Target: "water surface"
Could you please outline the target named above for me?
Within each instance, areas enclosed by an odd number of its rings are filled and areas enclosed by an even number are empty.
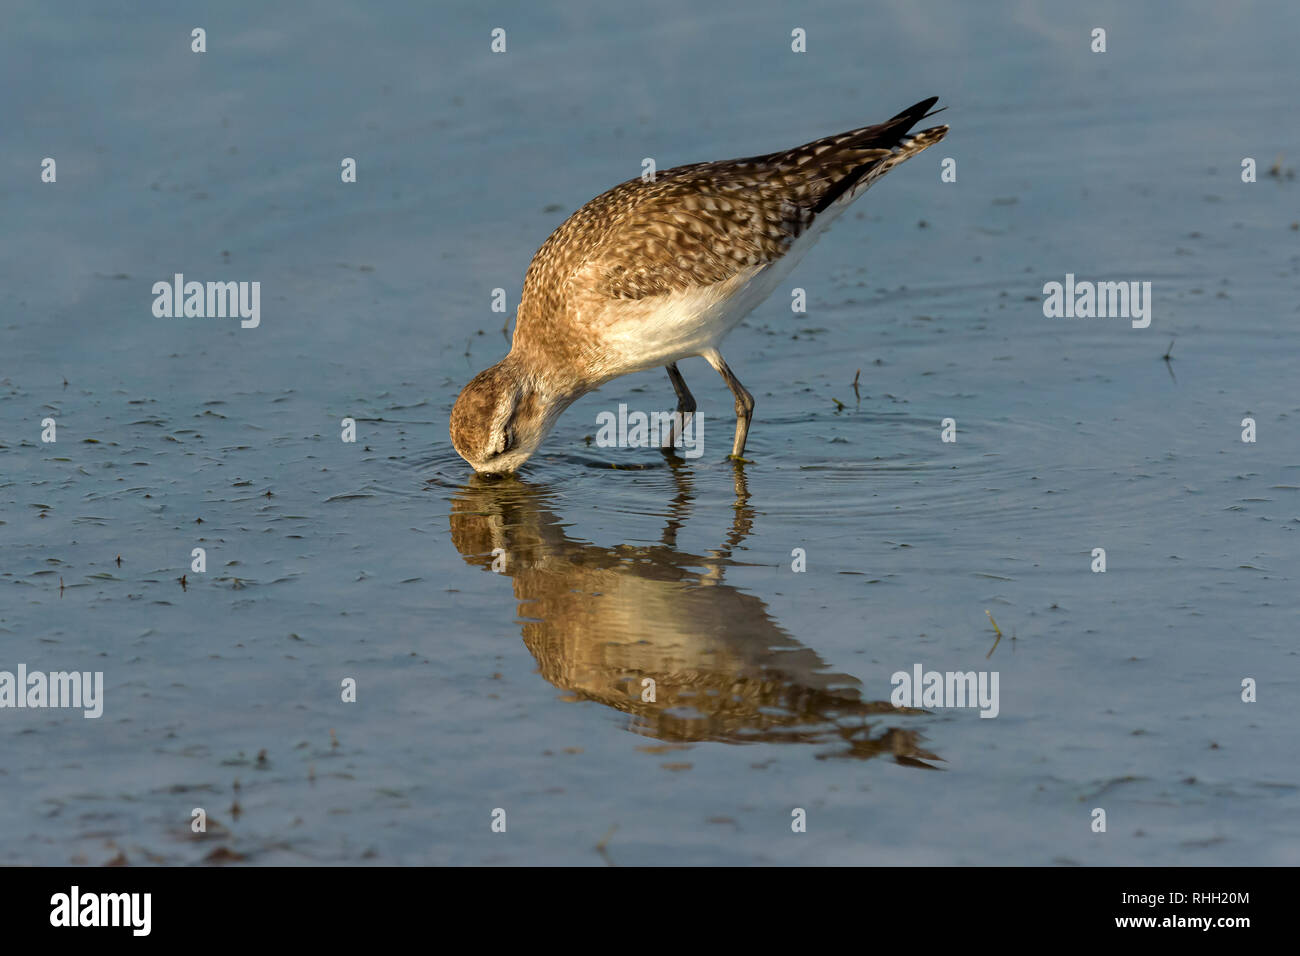
[[[306,14],[245,3],[125,13],[87,4],[14,6],[0,64],[11,106],[1,132],[0,381],[0,668],[103,670],[105,713],[0,710],[0,863],[371,863],[1294,864],[1300,861],[1296,628],[1300,469],[1294,363],[1300,282],[1293,8],[1186,3],[1175,21],[1119,3],[1081,14],[1068,4],[694,4],[447,7],[329,3]],[[603,409],[672,407],[662,371],[619,379],[574,406],[524,475],[501,483],[474,479],[447,443],[446,419],[460,386],[507,349],[493,288],[515,306],[530,255],[573,208],[654,160],[660,166],[763,152],[881,119],[932,93],[948,104],[949,139],[877,184],[727,342],[726,359],[758,399],[745,468],[726,462],[732,399],[703,360],[681,363],[706,422],[706,455],[693,461],[587,444]],[[1042,285],[1065,277],[1153,282],[1153,323],[1043,318]],[[180,271],[191,279],[261,281],[262,323],[153,317],[151,285]],[[1000,712],[896,710],[890,674],[913,667],[1000,672]],[[339,183],[343,156],[358,159],[358,183]],[[1242,157],[1258,159],[1259,183],[1241,183]],[[208,53],[189,52],[193,26],[208,30]],[[1093,27],[1108,29],[1108,53],[1088,50]],[[57,158],[58,183],[38,181],[44,156]],[[491,28],[507,29],[507,53],[489,53]],[[807,30],[808,53],[789,52],[792,28]],[[191,833],[192,808],[207,809],[208,833]],[[808,832],[790,833],[794,807],[808,811]],[[957,159],[957,182],[940,182],[942,158]],[[794,287],[807,290],[808,312],[790,313]],[[357,420],[357,443],[340,441],[342,418]],[[1246,677],[1259,681],[1258,703],[1240,701]],[[206,573],[189,570],[193,548],[207,549]],[[494,808],[507,810],[507,833],[489,831]],[[1257,442],[1239,440],[1245,416],[1257,420]],[[939,441],[942,419],[956,420],[957,442]],[[44,418],[57,420],[57,443],[40,441]]]

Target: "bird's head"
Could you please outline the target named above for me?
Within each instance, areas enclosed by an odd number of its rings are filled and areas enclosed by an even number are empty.
[[[547,400],[530,376],[521,374],[508,357],[502,361],[478,374],[462,390],[453,408],[449,425],[450,436],[457,453],[480,474],[502,474],[514,472],[533,455],[568,403]]]

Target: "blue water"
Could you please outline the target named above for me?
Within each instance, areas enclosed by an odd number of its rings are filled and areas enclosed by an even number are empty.
[[[105,713],[0,708],[0,863],[371,863],[1292,864],[1300,862],[1296,625],[1300,506],[1300,410],[1294,370],[1300,275],[1293,6],[1183,3],[1176,19],[1129,5],[899,3],[605,5],[314,4],[309,12],[244,2],[125,12],[91,4],[10,3],[0,65],[9,109],[0,130],[0,341],[0,669],[103,671]],[[681,363],[706,425],[706,455],[694,461],[586,443],[601,410],[672,407],[662,371],[620,379],[575,405],[519,480],[482,483],[449,448],[446,420],[460,386],[509,347],[493,289],[514,309],[530,255],[571,210],[654,159],[658,167],[770,151],[885,118],[927,95],[941,95],[950,136],[873,187],[725,345],[727,360],[758,401],[744,468],[727,463],[732,397],[702,360]],[[996,720],[967,709],[894,710],[890,675],[918,664],[939,671],[997,670],[1001,697]],[[261,282],[261,321],[155,318],[151,286],[179,272],[189,279]],[[1044,318],[1042,285],[1065,278],[1152,282],[1152,321]],[[342,158],[357,159],[357,183],[340,183]],[[1089,51],[1092,28],[1107,29],[1107,53]],[[1241,182],[1242,158],[1258,160],[1258,183]],[[190,52],[193,27],[207,29],[207,53]],[[40,182],[42,158],[57,160],[57,183]],[[806,290],[808,313],[790,313],[793,288]],[[357,420],[358,441],[340,441],[342,418]],[[957,182],[940,181],[942,159],[956,159]]]

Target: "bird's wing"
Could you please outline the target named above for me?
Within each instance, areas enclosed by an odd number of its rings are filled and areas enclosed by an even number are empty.
[[[677,167],[660,173],[653,181],[631,180],[589,202],[562,225],[538,253],[528,275],[533,287],[526,281],[525,296],[544,287],[555,293],[566,285],[613,299],[640,299],[727,280],[743,270],[777,261],[820,215],[857,197],[870,183],[898,163],[942,138],[948,127],[936,127],[909,137],[909,130],[926,115],[937,99],[930,97],[885,122],[816,140],[793,149],[760,156]]]

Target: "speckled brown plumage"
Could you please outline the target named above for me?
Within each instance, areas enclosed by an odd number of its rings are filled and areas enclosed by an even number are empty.
[[[907,132],[938,100],[930,97],[884,123],[826,137],[792,149],[755,157],[679,166],[659,173],[652,181],[637,179],[622,183],[587,203],[556,229],[535,255],[526,275],[515,335],[530,336],[535,326],[550,327],[568,311],[574,291],[617,299],[638,299],[725,281],[745,267],[776,262],[825,209],[849,190],[863,187],[905,158],[942,138],[948,127],[938,127],[909,138]]]

